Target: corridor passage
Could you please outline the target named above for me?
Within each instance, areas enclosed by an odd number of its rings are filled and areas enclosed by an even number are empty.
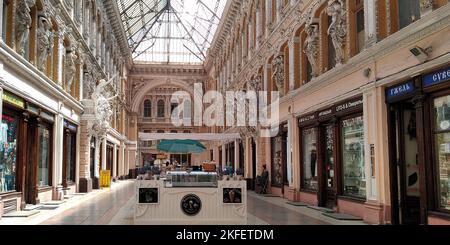
[[[95,196],[81,201],[73,207],[57,214],[52,216],[50,212],[57,212],[57,210],[48,211],[46,215],[51,217],[39,224],[43,225],[133,225],[134,181],[125,181],[118,184],[111,190],[105,192],[99,193]],[[297,207],[286,204],[286,200],[278,197],[263,197],[249,191],[248,198],[248,225],[342,225],[346,224],[355,225],[365,224],[358,221],[339,221],[326,217],[319,212],[305,207]]]

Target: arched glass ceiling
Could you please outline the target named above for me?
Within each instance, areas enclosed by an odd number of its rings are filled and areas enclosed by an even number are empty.
[[[205,58],[207,50],[211,44],[213,38],[226,4],[226,0],[117,0],[118,5],[122,20],[124,29],[128,37],[128,42],[135,62],[168,63],[202,63]]]

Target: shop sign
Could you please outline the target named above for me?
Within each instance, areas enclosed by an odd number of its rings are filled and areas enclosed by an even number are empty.
[[[318,117],[320,118],[328,116],[332,114],[333,112],[333,110],[331,109],[327,109],[329,110],[322,111],[318,113]]]
[[[415,88],[414,83],[413,81],[409,81],[405,83],[404,83],[388,88],[386,92],[387,94],[387,98],[390,99],[407,94],[413,92]]]
[[[362,98],[355,101],[346,102],[346,103],[339,105],[336,108],[336,112],[339,112],[347,110],[353,109],[363,104],[363,100]]]
[[[428,87],[434,85],[450,80],[450,66],[449,68],[441,70],[425,75],[423,80],[424,86],[424,87]]]
[[[64,126],[70,130],[71,131],[77,131],[77,126],[74,124],[66,120],[64,120]]]
[[[40,117],[50,122],[54,122],[54,116],[48,113],[42,111],[40,115]]]
[[[3,101],[4,101],[15,106],[20,108],[23,109],[25,108],[25,101],[19,97],[13,94],[6,91],[3,91]]]
[[[300,124],[306,122],[311,121],[316,119],[316,115],[314,114],[310,114],[312,115],[305,116],[300,118],[299,121]]]

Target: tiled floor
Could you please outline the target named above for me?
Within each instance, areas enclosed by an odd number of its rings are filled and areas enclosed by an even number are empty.
[[[51,225],[133,225],[134,181],[126,181],[116,185],[112,190],[103,191],[91,196],[77,200],[73,200],[74,204],[68,206],[63,210],[58,210],[46,211],[36,217],[33,218],[36,224]],[[248,220],[247,224],[252,225],[338,225],[346,224],[355,225],[360,225],[365,223],[358,221],[340,221],[329,218],[323,215],[319,212],[305,207],[299,207],[288,205],[285,199],[274,197],[263,197],[249,191],[248,198]],[[15,218],[6,222],[4,218],[0,224],[18,224],[31,223],[23,218]],[[40,220],[39,224],[36,220]]]

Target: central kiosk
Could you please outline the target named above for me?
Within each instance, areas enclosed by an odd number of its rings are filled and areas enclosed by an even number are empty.
[[[214,172],[199,172],[173,171],[167,173],[166,178],[162,178],[158,180],[136,180],[136,201],[134,215],[134,223],[140,225],[232,225],[247,224],[247,190],[246,181],[230,180],[219,180],[218,174]]]

